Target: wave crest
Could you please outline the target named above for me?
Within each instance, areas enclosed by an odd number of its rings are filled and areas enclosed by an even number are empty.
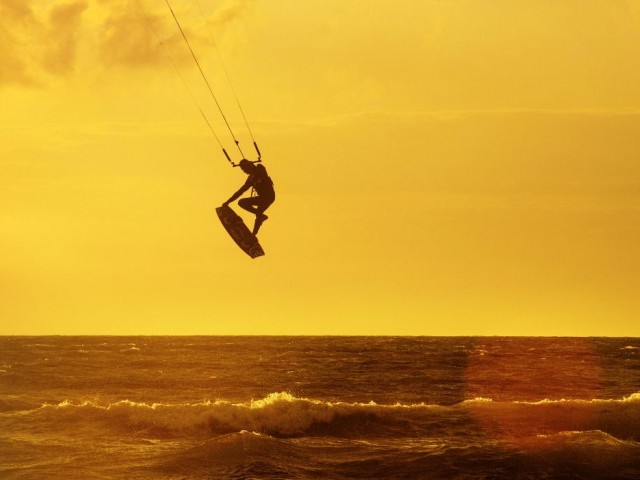
[[[139,435],[166,437],[186,436],[207,437],[245,431],[277,437],[314,436],[358,437],[365,436],[418,436],[452,428],[452,419],[466,420],[485,429],[492,429],[499,433],[509,431],[526,435],[546,434],[563,431],[601,430],[618,438],[635,439],[640,431],[640,392],[615,400],[544,400],[537,402],[500,402],[485,398],[475,398],[450,406],[419,404],[392,404],[331,402],[298,397],[286,392],[272,393],[261,399],[240,403],[221,400],[176,404],[147,403],[124,400],[104,405],[90,401],[75,402],[66,400],[57,404],[48,404],[31,413],[59,423],[93,427],[116,428]]]
[[[286,392],[270,393],[264,398],[243,403],[233,403],[225,400],[207,401],[196,403],[170,404],[136,402],[124,400],[104,405],[90,401],[77,402],[66,400],[56,404],[46,404],[39,409],[41,414],[52,414],[64,417],[65,422],[84,422],[88,420],[137,432],[143,434],[164,436],[225,434],[243,431],[262,433],[278,437],[286,437],[306,435],[354,435],[373,430],[403,429],[410,421],[402,412],[419,409],[425,410],[443,408],[429,405],[379,405],[374,402],[360,403],[330,402],[296,397]]]

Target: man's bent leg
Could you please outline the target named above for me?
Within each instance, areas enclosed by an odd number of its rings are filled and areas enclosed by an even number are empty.
[[[260,210],[259,208],[260,202],[257,197],[253,197],[249,198],[244,198],[239,200],[238,203],[239,206],[247,211],[256,215],[258,214]]]

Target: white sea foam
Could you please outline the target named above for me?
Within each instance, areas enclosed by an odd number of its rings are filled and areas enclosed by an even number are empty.
[[[127,400],[104,404],[88,401],[79,402],[66,400],[56,404],[46,404],[40,410],[64,412],[63,424],[77,422],[84,424],[88,421],[104,424],[107,428],[118,428],[151,436],[210,436],[245,431],[280,437],[315,435],[339,436],[356,432],[381,435],[402,430],[420,432],[453,414],[460,415],[467,411],[484,425],[489,424],[492,429],[518,425],[527,427],[520,433],[533,436],[540,430],[562,431],[600,429],[618,438],[633,438],[640,429],[640,392],[618,399],[570,400],[543,400],[536,402],[503,402],[481,397],[467,400],[453,406],[444,406],[421,404],[391,404],[334,402],[297,397],[287,392],[275,392],[261,399],[238,403],[222,400],[172,404],[135,402]]]
[[[82,420],[88,417],[134,430],[148,430],[157,434],[214,434],[247,431],[279,436],[301,435],[311,431],[326,429],[340,431],[368,424],[392,425],[396,422],[408,422],[404,412],[415,411],[427,412],[440,410],[446,407],[422,404],[406,405],[402,404],[380,405],[374,402],[362,403],[330,402],[296,397],[286,392],[275,392],[261,399],[238,403],[221,400],[174,404],[148,403],[125,400],[107,404],[101,404],[90,401],[75,401],[65,400],[57,404],[44,404],[41,409],[67,412],[70,416],[65,421]]]
[[[462,403],[463,404],[485,403],[492,403],[493,399],[485,397],[474,397],[476,398],[464,400]]]
[[[630,456],[636,459],[639,446],[637,441],[621,439],[599,429],[594,430],[570,430],[562,431],[550,434],[540,434],[530,440],[529,447],[552,449],[558,449],[562,448],[565,453],[572,451],[574,455],[578,452],[585,452],[580,456],[590,456],[594,455],[602,460],[607,454],[612,456],[606,460],[620,461]],[[539,442],[536,446],[534,442]]]
[[[138,351],[142,350],[138,347],[136,347],[135,345],[125,349],[123,349],[120,351],[122,352]]]

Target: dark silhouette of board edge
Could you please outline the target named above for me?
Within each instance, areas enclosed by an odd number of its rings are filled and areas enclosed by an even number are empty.
[[[241,217],[237,214],[227,205],[216,208],[217,215],[226,231],[239,247],[248,255],[252,258],[266,255],[256,236],[252,234],[243,221]]]

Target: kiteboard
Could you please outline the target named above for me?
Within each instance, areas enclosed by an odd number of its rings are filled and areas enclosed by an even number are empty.
[[[238,215],[228,206],[222,206],[215,209],[222,224],[230,236],[241,249],[252,258],[254,258],[265,255],[264,251],[256,238],[247,227],[239,215]]]

